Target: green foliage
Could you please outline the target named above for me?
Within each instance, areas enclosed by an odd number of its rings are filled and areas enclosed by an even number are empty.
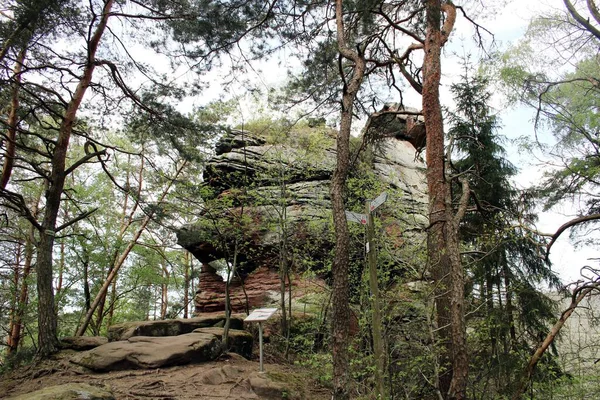
[[[239,125],[235,128],[245,130],[265,139],[268,144],[277,145],[283,145],[302,150],[311,155],[322,155],[323,150],[333,147],[334,143],[335,132],[331,129],[325,126],[324,121],[307,120],[303,119],[298,121],[294,121],[287,118],[279,118],[275,119],[269,116],[261,116],[263,117],[254,118],[242,125]]]
[[[539,139],[533,149],[541,151],[544,158],[552,156],[552,167],[546,170],[543,180],[537,190],[547,210],[564,201],[571,201],[579,206],[578,213],[582,215],[593,214],[599,211],[596,180],[599,172],[597,157],[599,146],[597,109],[599,104],[599,94],[597,82],[599,70],[596,53],[598,38],[584,26],[573,19],[569,12],[538,16],[531,22],[525,40],[498,58],[500,79],[513,101],[518,101],[537,110],[536,128],[547,127],[554,135],[555,142],[547,145],[539,128]],[[575,9],[585,14],[589,11],[580,3],[574,3]],[[567,67],[564,62],[565,58],[570,61]],[[588,19],[593,26],[594,19]]]
[[[464,246],[478,255],[472,256],[468,272],[472,284],[468,291],[473,309],[469,323],[474,329],[470,336],[473,370],[486,372],[481,378],[482,386],[478,384],[473,389],[482,392],[482,397],[493,386],[489,399],[499,395],[509,395],[520,374],[521,363],[538,343],[538,334],[544,335],[549,322],[554,320],[555,303],[538,289],[541,282],[557,288],[561,283],[544,258],[544,241],[526,224],[534,224],[537,218],[529,194],[520,192],[513,187],[511,180],[517,171],[505,158],[505,151],[496,133],[499,123],[488,106],[491,95],[487,88],[489,82],[483,77],[466,75],[462,82],[451,86],[457,103],[457,113],[451,115],[452,126],[448,133],[455,146],[456,159],[452,164],[456,173],[468,179],[471,192],[471,209],[477,210],[466,215],[460,226],[460,233]],[[513,221],[521,221],[517,226]],[[546,363],[554,362],[551,358]]]
[[[0,359],[0,375],[4,374],[11,371],[30,364],[33,362],[36,355],[37,349],[32,346],[24,347],[19,349],[15,352],[1,358]]]

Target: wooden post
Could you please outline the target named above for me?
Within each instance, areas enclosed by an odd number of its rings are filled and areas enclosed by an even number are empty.
[[[387,398],[384,391],[384,372],[385,364],[382,335],[381,301],[378,287],[377,268],[377,249],[373,216],[371,210],[371,201],[367,199],[365,208],[367,217],[367,240],[366,247],[369,272],[369,282],[371,293],[372,329],[375,364],[376,398],[381,399]]]

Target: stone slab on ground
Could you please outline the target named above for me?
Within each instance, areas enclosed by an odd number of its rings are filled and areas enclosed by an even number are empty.
[[[107,336],[110,342],[127,340],[136,336],[158,337],[167,336],[176,336],[190,333],[198,328],[212,327],[221,324],[225,319],[224,315],[214,315],[216,316],[199,317],[184,319],[177,319],[150,321],[144,321],[128,322],[114,325],[109,327]],[[231,329],[243,329],[243,316],[231,316]]]
[[[253,341],[253,335],[247,331],[236,329],[230,329],[228,333],[229,345],[229,351],[239,354],[248,359],[250,359],[252,355]],[[222,342],[223,328],[215,327],[209,328],[200,328],[192,331],[196,333],[200,333],[215,334]]]
[[[210,385],[221,385],[225,383],[237,382],[245,373],[245,369],[240,367],[228,365],[223,365],[225,366],[210,369],[206,371],[199,377],[198,381],[203,384]]]
[[[70,336],[68,337],[64,337],[60,339],[60,345],[62,349],[70,349],[78,351],[82,351],[89,350],[102,345],[108,343],[108,338],[101,336]]]
[[[221,353],[221,342],[216,335],[208,333],[190,333],[181,335],[166,337],[156,337],[136,336],[124,341],[111,342],[88,351],[77,354],[70,361],[76,364],[100,372],[112,371],[128,369],[147,369],[211,361],[217,358]]]
[[[290,390],[282,383],[271,380],[266,374],[256,373],[248,378],[249,383],[253,392],[261,399],[269,400],[273,400],[285,398],[286,394]]]
[[[9,398],[9,400],[115,400],[115,397],[109,387],[104,385],[92,385],[84,383],[67,383],[67,384],[52,386],[48,387],[29,393],[14,397]]]

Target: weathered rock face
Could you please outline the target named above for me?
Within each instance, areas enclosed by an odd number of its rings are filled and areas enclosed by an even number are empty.
[[[277,271],[262,265],[245,277],[243,288],[240,279],[233,279],[230,284],[230,298],[232,312],[244,312],[246,308],[246,298],[250,309],[270,305],[277,306],[279,301],[280,279]],[[225,283],[223,277],[217,273],[215,269],[207,264],[203,264],[199,277],[199,284],[195,299],[196,313],[206,313],[224,310],[225,294]],[[292,278],[293,289],[292,294],[293,298],[299,298],[320,283],[319,279],[300,279]]]
[[[187,319],[158,320],[152,321],[138,321],[112,325],[108,330],[108,341],[123,341],[138,336],[156,337],[169,336],[175,336],[190,333],[199,328],[205,328],[218,326],[223,324],[225,319],[224,315],[206,316]],[[232,315],[230,325],[231,329],[243,329],[243,323],[241,316]]]
[[[245,330],[229,329],[228,334],[228,343],[229,351],[243,356],[248,359],[252,358],[253,338],[252,334]],[[197,329],[192,333],[201,333],[212,334],[222,341],[224,328],[213,327],[209,328],[201,328]]]
[[[214,360],[221,354],[223,329],[218,327],[197,328],[193,332],[174,336],[155,337],[143,336],[135,336],[128,339],[107,343],[88,351],[79,353],[71,358],[71,362],[98,372],[132,369],[148,369],[193,363],[200,363]],[[234,352],[248,358],[252,356],[253,336],[248,331],[230,328],[228,338],[229,351]]]
[[[222,352],[221,342],[216,335],[208,333],[191,333],[170,337],[155,337],[137,336],[124,341],[111,342],[88,351],[80,353],[73,357],[71,362],[98,372],[102,372],[131,369],[150,369],[192,363],[211,361],[217,358]]]
[[[285,259],[295,269],[312,269],[317,271],[329,262],[333,245],[330,218],[329,184],[335,167],[335,140],[323,132],[320,137],[297,138],[290,144],[267,143],[266,139],[242,131],[235,131],[221,138],[216,148],[216,155],[208,164],[203,177],[212,194],[206,198],[207,204],[221,204],[222,208],[211,206],[200,214],[196,223],[180,228],[177,241],[203,263],[199,288],[195,301],[197,312],[224,310],[224,280],[208,263],[233,255],[233,242],[237,243],[237,260],[251,307],[265,305],[280,289],[278,271],[282,246],[294,246],[301,254]],[[424,230],[427,225],[427,198],[424,165],[415,155],[415,149],[410,143],[398,139],[406,130],[406,115],[395,115],[371,121],[378,137],[369,162],[372,173],[379,182],[377,187],[390,193],[390,207],[381,207],[382,221],[385,215],[384,231],[391,239],[393,251],[415,252],[410,247],[421,245],[424,239]],[[231,282],[232,305],[235,311],[242,311],[246,297],[239,282]],[[361,204],[373,194],[373,187],[365,187],[363,193],[351,193],[355,198],[354,204]],[[361,207],[350,211],[364,213],[364,206]],[[308,267],[299,264],[309,258]]]
[[[60,340],[60,345],[62,349],[69,349],[77,351],[82,351],[89,350],[104,344],[108,343],[108,339],[106,337],[98,336],[73,336],[69,337],[62,337]]]

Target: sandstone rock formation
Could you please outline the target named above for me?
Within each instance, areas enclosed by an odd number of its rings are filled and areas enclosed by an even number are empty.
[[[71,336],[69,337],[64,337],[60,338],[60,345],[62,349],[69,349],[77,351],[82,351],[89,350],[104,344],[108,343],[108,338],[101,336]]]
[[[237,276],[231,282],[232,307],[236,311],[242,311],[247,295],[251,308],[273,302],[280,289],[278,267],[281,263],[282,244],[293,245],[297,252],[292,256],[286,254],[285,262],[296,270],[313,270],[318,277],[330,262],[332,243],[330,216],[329,183],[335,167],[335,141],[322,130],[319,138],[312,132],[305,137],[299,134],[287,141],[276,141],[246,132],[232,131],[220,139],[216,147],[216,154],[208,163],[203,176],[206,186],[213,192],[205,199],[207,207],[199,213],[197,222],[181,228],[178,233],[178,243],[192,253],[203,265],[195,303],[197,312],[224,310],[224,280],[215,268],[215,261],[226,258],[231,260],[234,250],[246,294]],[[389,237],[393,252],[415,254],[424,241],[424,230],[427,225],[427,200],[424,164],[415,155],[415,149],[409,142],[398,139],[406,130],[407,115],[395,115],[371,119],[370,135],[375,140],[363,140],[373,155],[367,161],[382,190],[390,192],[389,208],[382,207],[383,230]],[[358,188],[348,196],[355,196],[352,211],[364,213],[364,200],[373,195],[372,187]],[[299,279],[292,279],[292,285],[301,285]],[[295,287],[293,293],[302,288]]]
[[[190,333],[171,337],[153,337],[137,336],[124,341],[111,342],[88,351],[79,353],[71,359],[71,362],[98,372],[102,372],[131,369],[147,369],[211,361],[217,358],[221,351],[221,342],[216,335],[203,333]]]
[[[222,312],[220,315],[199,317],[187,319],[158,320],[152,321],[139,321],[122,323],[110,326],[108,330],[108,339],[110,342],[127,340],[133,337],[138,336],[158,337],[165,336],[175,336],[190,333],[199,328],[213,327],[222,324],[225,318]],[[242,317],[233,315],[230,324],[231,329],[243,329],[243,322]]]
[[[223,328],[212,327],[195,329],[192,333],[161,337],[135,336],[128,339],[105,344],[88,351],[79,353],[71,358],[71,362],[98,372],[132,369],[148,369],[193,363],[200,363],[214,360],[222,353],[222,342]],[[230,351],[248,358],[252,356],[253,337],[249,332],[230,328],[228,338]]]

